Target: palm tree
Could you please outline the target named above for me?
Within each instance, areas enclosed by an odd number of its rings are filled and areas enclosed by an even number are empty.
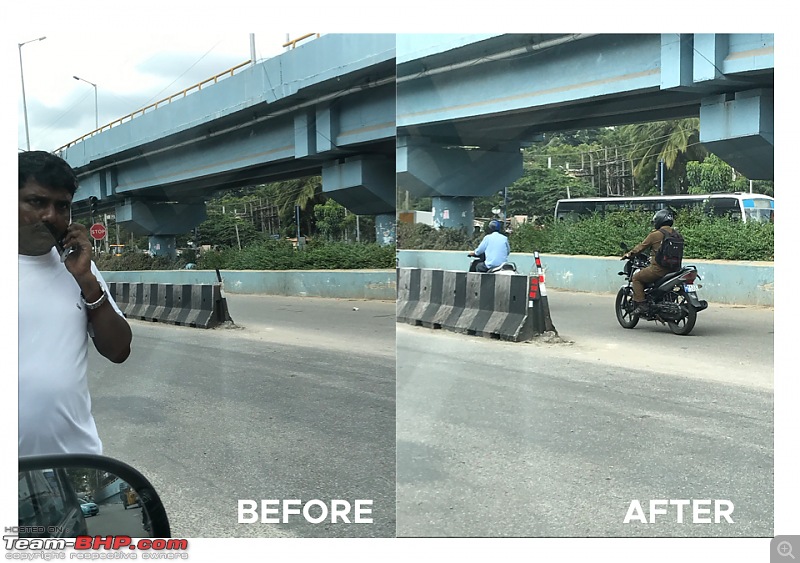
[[[701,160],[708,153],[699,143],[699,118],[690,118],[678,120],[643,123],[624,126],[619,131],[632,147],[630,151],[634,165],[634,174],[639,185],[648,185],[658,161],[663,160],[667,169],[675,172],[674,177],[682,178],[685,174],[685,163],[691,160]]]
[[[294,179],[274,184],[275,201],[282,213],[298,205],[303,212],[312,203],[320,203],[314,200],[320,197],[322,193],[321,178],[317,176],[308,178]]]
[[[313,206],[320,203],[324,203],[325,197],[322,193],[321,177],[315,176],[306,178],[288,180],[269,185],[268,189],[272,196],[272,199],[278,207],[281,218],[281,223],[285,225],[294,221],[295,207],[299,207],[301,214],[305,216],[305,232],[310,232],[312,227],[313,213]]]

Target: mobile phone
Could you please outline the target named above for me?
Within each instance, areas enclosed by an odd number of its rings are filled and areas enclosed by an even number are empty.
[[[62,233],[57,232],[53,226],[49,223],[45,223],[46,228],[48,229],[55,240],[55,246],[60,256],[62,262],[64,262],[69,255],[73,249],[66,249],[64,246],[64,240],[66,235],[66,231]]]
[[[74,250],[73,248],[64,248],[64,240],[68,231],[61,233],[56,232],[54,227],[49,223],[45,223],[45,225],[55,239],[55,245],[58,252],[63,263]],[[72,222],[72,212],[70,208],[70,225]]]
[[[67,249],[63,247],[64,242],[64,238],[63,236],[56,241],[56,247],[60,255],[62,264],[66,259],[71,253],[72,253],[73,249]]]

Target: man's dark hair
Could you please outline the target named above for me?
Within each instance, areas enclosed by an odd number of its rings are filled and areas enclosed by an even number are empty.
[[[44,151],[25,151],[19,153],[18,165],[19,169],[19,189],[23,188],[31,178],[44,187],[55,189],[63,189],[69,191],[73,197],[78,187],[78,182],[76,174],[66,161],[51,153]]]

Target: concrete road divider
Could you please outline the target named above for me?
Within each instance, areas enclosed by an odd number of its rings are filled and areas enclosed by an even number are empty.
[[[410,312],[408,316],[420,322],[423,326],[434,327],[435,324],[441,324],[436,318],[442,305],[443,293],[443,277],[444,272],[440,270],[421,270],[419,273],[419,288],[418,297],[416,304]]]
[[[555,331],[549,320],[549,312],[544,310],[540,294],[531,295],[528,275],[512,275],[486,274],[413,268],[398,268],[398,294],[397,321],[429,328],[450,330],[455,332],[513,341],[529,340],[547,330]]]
[[[459,320],[464,311],[466,300],[466,284],[467,277],[462,272],[452,271],[442,271],[442,289],[441,302],[431,321],[434,328],[452,327],[456,327]],[[450,331],[455,329],[449,328]]]
[[[684,264],[696,265],[702,281],[701,297],[711,303],[774,307],[774,262],[707,260],[684,259]],[[620,286],[621,279],[617,274],[621,267],[619,257],[603,257],[545,254],[543,258],[548,288],[569,291],[606,293],[615,296]],[[464,262],[464,251],[408,250],[400,249],[397,254],[399,267],[431,268],[457,270]],[[521,272],[532,272],[536,268],[534,256],[529,253],[511,253],[510,258]]]
[[[122,312],[129,318],[201,328],[210,328],[230,319],[221,292],[221,284],[206,284],[184,285],[149,283],[108,282],[109,291]]]
[[[411,322],[414,318],[414,312],[419,303],[420,285],[420,275],[422,270],[413,268],[401,268],[397,270],[397,297],[396,318],[397,322]]]
[[[146,318],[146,312],[149,310],[154,310],[157,305],[157,288],[158,284],[146,283],[140,284],[131,284],[130,291],[130,302],[124,303],[125,307],[119,306],[125,315],[131,318]],[[116,302],[117,298],[115,292],[118,284],[114,284],[114,286],[110,286]],[[152,295],[152,303],[151,300],[151,293]]]
[[[224,278],[223,300],[227,294],[281,295],[288,296],[367,300],[394,300],[397,293],[395,269],[367,270],[287,270],[273,271],[201,270],[191,269],[187,270],[100,271],[107,282],[148,283],[157,283],[183,285],[196,285],[220,283]]]

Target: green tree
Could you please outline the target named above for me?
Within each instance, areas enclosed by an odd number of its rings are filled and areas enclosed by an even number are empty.
[[[261,238],[252,222],[242,220],[233,213],[213,213],[202,223],[198,227],[198,242],[201,244],[224,247],[244,247]]]
[[[562,147],[569,146],[578,148],[584,146],[600,144],[607,135],[611,128],[597,128],[593,129],[583,129],[572,131],[562,131],[548,135],[546,139],[548,145]]]
[[[750,182],[746,177],[735,175],[733,168],[714,154],[709,154],[702,162],[695,161],[686,163],[686,173],[689,193],[696,194],[702,194],[715,192],[750,191]],[[753,181],[753,191],[757,193],[774,196],[774,186],[772,181]]]
[[[688,183],[688,192],[694,194],[703,194],[715,192],[726,192],[735,191],[732,167],[713,154],[709,154],[704,160],[700,162],[696,161],[688,162],[686,166],[686,172]]]
[[[316,229],[326,240],[331,241],[341,239],[347,227],[346,223],[347,213],[345,208],[332,199],[329,198],[324,204],[317,204],[313,207],[316,224]]]
[[[291,237],[296,235],[297,228],[295,214],[295,207],[299,206],[300,210],[301,234],[305,236],[314,233],[314,216],[313,209],[314,205],[324,203],[325,197],[322,193],[321,176],[315,176],[306,178],[295,179],[269,184],[265,191],[268,196],[278,207],[280,215],[280,222],[283,227],[284,235]]]
[[[753,192],[770,196],[774,197],[774,181],[754,180],[753,183]],[[743,191],[749,191],[749,180],[748,185]]]
[[[553,215],[557,200],[569,197],[589,197],[596,195],[596,191],[588,182],[570,175],[560,168],[544,168],[536,166],[527,166],[523,176],[508,187],[507,216],[518,215],[527,215],[532,219],[537,216],[540,220]],[[492,217],[492,209],[503,208],[503,196],[501,192],[487,198],[477,198],[474,207],[476,217]]]
[[[561,169],[547,168],[533,168],[511,186],[508,191],[509,199],[509,215],[522,214],[543,218],[552,216],[558,199],[570,197],[590,197],[597,194],[595,189],[586,181],[573,177]]]
[[[671,172],[665,180],[665,193],[685,193],[684,183],[686,162],[702,159],[707,153],[699,143],[699,118],[688,119],[633,124],[620,127],[620,135],[630,145],[629,152],[634,163],[634,175],[638,186],[646,191],[655,191],[653,179],[658,161],[663,159],[667,170]]]

